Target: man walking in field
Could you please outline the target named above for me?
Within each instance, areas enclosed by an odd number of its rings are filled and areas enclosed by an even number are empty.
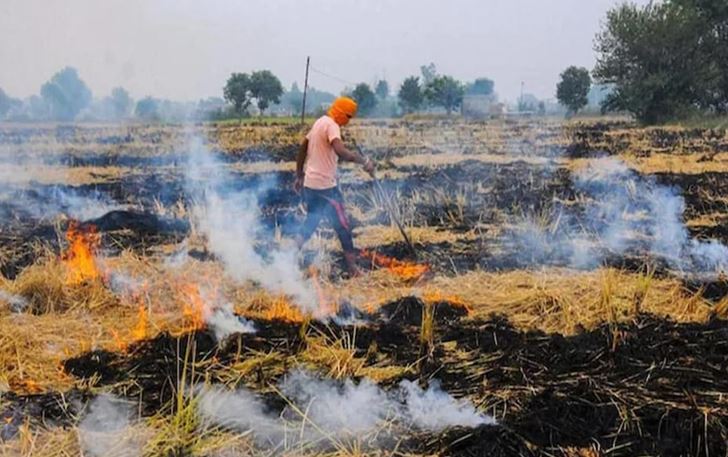
[[[362,165],[364,170],[371,174],[375,168],[374,162],[358,153],[347,149],[342,142],[340,127],[346,125],[357,112],[357,103],[349,97],[339,97],[332,104],[327,114],[319,118],[314,124],[302,143],[297,158],[297,163],[295,187],[296,192],[303,191],[303,199],[308,213],[296,240],[299,250],[312,235],[322,218],[327,218],[335,231],[341,244],[348,271],[353,276],[357,275],[356,254],[353,244],[351,229],[344,208],[342,195],[337,185],[337,167],[339,159],[355,162]]]

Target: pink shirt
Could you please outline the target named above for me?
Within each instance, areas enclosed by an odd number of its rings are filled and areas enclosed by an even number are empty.
[[[336,172],[338,161],[338,157],[332,145],[333,140],[337,138],[341,139],[340,127],[331,117],[324,115],[315,122],[306,137],[308,141],[307,157],[304,170],[304,186],[311,189],[328,189],[336,186]]]

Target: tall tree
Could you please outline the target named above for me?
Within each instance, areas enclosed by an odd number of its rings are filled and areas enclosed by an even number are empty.
[[[111,90],[111,105],[113,106],[114,114],[117,119],[125,117],[129,115],[133,102],[128,92],[124,88],[120,87],[117,87]]]
[[[676,7],[693,12],[697,19],[695,27],[696,41],[699,45],[702,55],[707,57],[711,65],[710,69],[704,69],[707,89],[703,91],[701,103],[708,106],[720,113],[728,113],[728,3],[724,0],[672,0]]]
[[[139,119],[148,120],[155,120],[159,119],[160,115],[159,111],[160,107],[159,101],[149,96],[147,96],[137,102],[135,109],[135,114]]]
[[[420,69],[422,78],[422,82],[425,87],[434,80],[437,75],[437,70],[435,64],[431,62],[430,64],[420,66]]]
[[[283,87],[279,79],[273,73],[268,70],[254,71],[249,78],[249,93],[250,97],[255,99],[261,116],[271,103],[279,103],[281,95],[283,94]]]
[[[434,106],[440,106],[444,108],[449,116],[455,110],[461,106],[464,94],[464,88],[462,84],[451,76],[441,75],[434,78],[430,83],[425,86],[424,95],[427,102]]]
[[[624,4],[609,11],[602,30],[596,38],[597,64],[593,73],[599,83],[613,83],[614,90],[605,101],[603,109],[617,109],[629,111],[644,123],[656,123],[687,115],[699,109],[725,112],[728,108],[728,78],[724,69],[728,70],[724,50],[728,44],[728,13],[724,0],[668,0],[639,7],[633,4]],[[724,19],[715,22],[715,15]],[[717,46],[722,41],[724,46]]]
[[[234,111],[241,116],[246,113],[247,109],[251,103],[251,85],[250,76],[245,73],[233,73],[227,81],[223,91],[224,99],[233,106]]]
[[[588,70],[582,67],[570,66],[559,75],[561,79],[557,85],[557,98],[561,104],[567,107],[569,114],[575,114],[582,108],[588,104],[588,96],[591,84],[591,78]]]
[[[51,117],[58,120],[67,121],[73,120],[82,109],[89,105],[92,99],[92,95],[90,90],[80,78],[76,69],[71,67],[66,67],[52,76],[52,78],[41,87],[41,95],[44,101],[49,108]]]
[[[406,113],[411,113],[416,111],[423,105],[424,100],[423,92],[419,82],[419,77],[411,76],[404,80],[399,90],[398,97],[400,105]]]
[[[294,82],[289,90],[283,95],[284,99],[284,103],[288,106],[293,113],[301,112],[302,107],[303,93],[299,88],[296,82]]]
[[[10,97],[0,88],[0,119],[2,119],[10,110],[13,106],[13,99]]]
[[[361,115],[364,116],[368,115],[373,110],[377,103],[377,98],[367,83],[359,83],[353,90],[351,95],[358,105],[358,110]]]
[[[386,99],[389,95],[389,86],[386,80],[379,80],[376,85],[375,90],[376,95],[380,99]]]

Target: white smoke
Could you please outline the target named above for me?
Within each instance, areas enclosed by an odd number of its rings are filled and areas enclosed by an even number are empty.
[[[188,241],[186,238],[175,250],[175,251],[164,259],[163,263],[166,267],[174,269],[179,269],[186,263],[189,258],[189,246]]]
[[[310,283],[306,281],[298,266],[296,250],[273,249],[267,252],[265,256],[256,250],[256,238],[262,229],[259,218],[258,195],[263,189],[254,189],[236,190],[233,186],[234,181],[221,163],[204,147],[199,139],[195,139],[192,143],[187,170],[188,189],[197,202],[193,210],[193,222],[198,232],[206,236],[209,249],[222,260],[228,274],[237,281],[254,281],[273,293],[288,295],[299,306],[306,311],[314,311],[316,307],[316,297]]]
[[[13,213],[24,218],[28,217],[39,220],[52,219],[61,215],[83,221],[99,217],[113,210],[122,209],[127,207],[97,191],[80,191],[66,186],[52,185],[37,185],[37,170],[42,167],[49,166],[58,169],[58,164],[46,160],[41,156],[36,154],[15,158],[11,161],[4,161],[0,169],[0,201],[12,209]]]
[[[113,210],[119,210],[128,208],[128,206],[122,205],[109,197],[98,192],[86,193],[82,194],[74,190],[68,190],[57,187],[53,187],[49,192],[44,193],[43,201],[30,206],[34,211],[37,217],[62,214],[77,220],[84,221],[97,218],[102,216]]]
[[[467,402],[453,398],[434,383],[426,390],[409,381],[403,381],[398,388],[390,392],[385,391],[370,380],[364,379],[357,384],[350,380],[342,382],[319,378],[307,372],[298,370],[290,373],[279,385],[279,390],[290,404],[279,416],[269,412],[260,399],[244,388],[232,391],[217,387],[202,387],[198,389],[199,411],[205,423],[230,428],[240,432],[252,432],[257,444],[266,448],[283,448],[295,446],[321,447],[350,440],[364,440],[373,444],[391,437],[398,437],[412,429],[437,432],[453,426],[473,427],[496,423],[493,418],[479,413]]]
[[[400,405],[388,397],[387,393],[367,378],[356,384],[348,379],[341,386],[331,380],[317,378],[306,372],[298,370],[289,374],[281,385],[281,392],[306,412],[306,422],[301,426],[312,435],[317,435],[324,431],[334,437],[361,436],[374,430],[388,421],[400,417]]]
[[[211,290],[204,286],[198,286],[200,304],[202,307],[202,318],[215,335],[217,341],[222,341],[230,335],[237,333],[253,333],[256,331],[253,323],[241,317],[234,314],[233,305],[224,299],[221,293],[217,290]]]
[[[259,445],[265,447],[274,447],[281,442],[285,434],[283,424],[276,417],[269,413],[262,401],[254,394],[245,389],[233,391],[217,386],[197,388],[197,408],[206,426],[218,426],[234,430],[245,432],[251,431]]]
[[[654,178],[642,176],[630,169],[620,160],[613,158],[603,158],[592,160],[587,167],[575,173],[574,186],[585,200],[585,208],[581,211],[564,207],[546,224],[539,224],[530,219],[523,221],[508,236],[518,245],[523,247],[521,259],[524,263],[539,264],[552,262],[565,263],[576,268],[593,268],[603,262],[607,255],[622,255],[626,253],[645,253],[664,260],[673,268],[686,273],[714,273],[728,268],[728,247],[715,240],[704,241],[691,239],[683,221],[685,206],[684,199],[674,189],[657,183]]]
[[[108,394],[101,394],[90,403],[88,412],[78,426],[81,447],[85,455],[93,457],[141,457],[144,442],[132,429],[133,406],[118,398]]]
[[[24,297],[10,293],[1,289],[0,290],[0,301],[6,302],[9,306],[11,311],[19,313],[24,311],[28,305],[28,300]]]
[[[254,325],[250,322],[234,314],[232,305],[229,303],[223,303],[214,309],[206,320],[207,324],[211,327],[217,340],[221,341],[233,334],[240,333],[254,333],[256,330]]]
[[[109,274],[109,278],[107,283],[112,292],[118,296],[126,298],[132,297],[136,293],[142,288],[145,282],[141,279],[135,277],[120,271],[113,271]]]
[[[455,399],[441,389],[438,381],[433,381],[427,390],[421,389],[417,384],[404,379],[400,384],[400,388],[405,394],[405,406],[407,416],[413,425],[420,429],[436,432],[455,425],[470,427],[476,427],[482,425],[495,425],[496,421],[492,417],[479,414],[470,403]]]

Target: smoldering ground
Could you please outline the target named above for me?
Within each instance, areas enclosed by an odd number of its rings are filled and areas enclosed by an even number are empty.
[[[613,157],[593,160],[574,175],[574,186],[578,193],[578,199],[584,201],[583,206],[576,211],[567,205],[555,204],[551,213],[539,218],[531,217],[516,225],[504,240],[524,247],[524,256],[519,259],[523,264],[545,264],[559,261],[575,268],[597,268],[610,256],[620,256],[630,253],[664,261],[680,274],[718,274],[728,268],[728,246],[716,240],[700,240],[691,238],[683,220],[685,205],[683,198],[676,189],[658,183],[654,178],[642,176],[631,170],[622,162]]]

